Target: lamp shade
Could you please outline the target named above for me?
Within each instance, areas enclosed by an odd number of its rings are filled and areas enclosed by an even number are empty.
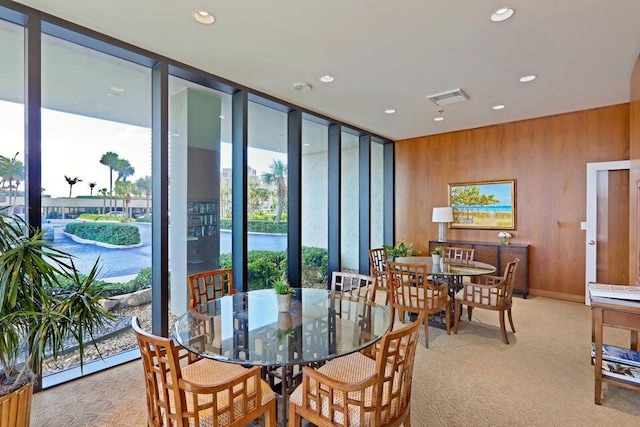
[[[451,207],[433,207],[432,222],[445,223],[453,222],[453,212]]]

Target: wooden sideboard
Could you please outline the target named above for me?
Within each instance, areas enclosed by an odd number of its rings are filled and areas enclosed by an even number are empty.
[[[529,244],[516,244],[502,245],[498,243],[451,240],[444,242],[440,242],[436,240],[429,240],[429,253],[437,246],[451,246],[474,249],[474,260],[487,263],[496,266],[497,270],[495,274],[501,276],[507,263],[519,258],[520,262],[516,271],[516,275],[514,285],[514,293],[522,295],[525,299],[528,294],[529,280]]]

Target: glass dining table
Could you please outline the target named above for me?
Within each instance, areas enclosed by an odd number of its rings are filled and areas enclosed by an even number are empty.
[[[415,256],[409,257],[396,257],[394,262],[405,264],[417,264],[426,266],[426,271],[435,282],[446,282],[448,285],[448,292],[450,297],[451,311],[452,317],[454,312],[454,303],[455,293],[461,289],[464,277],[476,277],[493,273],[497,270],[495,266],[483,262],[446,258],[441,258],[441,263],[433,263],[433,257]],[[434,316],[432,322],[430,319],[430,325],[440,328],[445,328],[445,318]]]
[[[288,396],[301,381],[302,366],[318,367],[327,360],[361,350],[375,343],[390,329],[391,321],[389,308],[363,299],[339,298],[327,290],[303,288],[295,290],[289,312],[279,312],[275,292],[271,289],[257,290],[225,296],[190,310],[180,316],[175,325],[175,338],[185,348],[198,355],[220,361],[262,367],[263,378],[271,385],[278,397],[278,424],[286,423]]]

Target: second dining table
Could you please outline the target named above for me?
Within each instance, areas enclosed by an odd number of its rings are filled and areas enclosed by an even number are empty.
[[[432,257],[418,256],[413,256],[409,257],[396,257],[394,261],[403,264],[412,264],[425,265],[428,274],[436,280],[446,281],[450,298],[451,310],[452,316],[454,312],[454,303],[455,293],[462,288],[463,278],[467,276],[475,277],[494,273],[497,269],[493,265],[477,261],[471,261],[449,258],[441,258],[441,263],[433,263]],[[436,321],[432,325],[438,327],[444,327],[444,322]]]
[[[295,290],[289,312],[279,312],[274,291],[270,289],[257,290],[229,295],[209,302],[188,311],[178,318],[175,329],[176,340],[188,350],[201,356],[225,362],[262,367],[263,376],[278,395],[278,424],[286,423],[288,396],[301,380],[301,366],[319,366],[327,360],[361,350],[375,343],[389,330],[391,323],[389,308],[364,299],[339,298],[328,290],[303,288]]]

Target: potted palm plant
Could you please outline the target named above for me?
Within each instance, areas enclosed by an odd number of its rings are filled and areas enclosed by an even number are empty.
[[[23,219],[17,215],[7,216],[0,210],[0,332],[0,426],[29,426],[31,397],[35,381],[42,373],[42,361],[48,357],[55,359],[62,353],[68,338],[77,341],[81,364],[84,354],[85,342],[91,340],[98,329],[105,326],[105,322],[113,317],[100,304],[101,292],[96,286],[95,278],[98,272],[97,260],[88,276],[82,275],[76,270],[70,255],[52,247],[50,243],[42,239],[44,233],[40,230],[31,230]],[[58,291],[60,280],[73,282],[72,290]]]
[[[416,256],[421,254],[420,250],[413,249],[414,246],[413,243],[407,243],[400,241],[395,246],[387,245],[383,245],[387,252],[387,256],[392,260],[399,257],[403,257]]]

